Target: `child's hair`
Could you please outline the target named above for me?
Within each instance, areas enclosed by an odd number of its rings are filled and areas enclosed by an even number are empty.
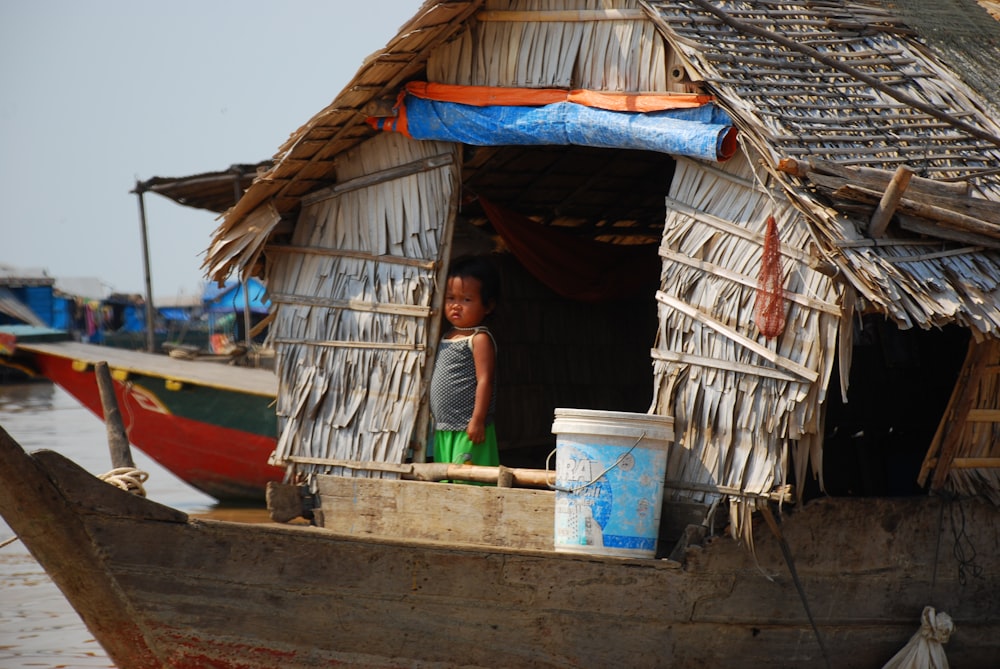
[[[498,270],[492,261],[484,256],[465,255],[452,260],[448,272],[448,278],[473,278],[479,280],[481,287],[481,297],[484,305],[495,306],[499,302],[500,294],[500,279]]]

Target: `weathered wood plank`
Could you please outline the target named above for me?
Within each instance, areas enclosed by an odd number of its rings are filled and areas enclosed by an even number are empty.
[[[325,527],[335,532],[359,536],[393,537],[447,542],[549,550],[553,548],[555,493],[551,491],[415,481],[354,478],[317,475],[317,483]]]
[[[57,357],[79,361],[83,364],[92,366],[101,361],[106,361],[113,374],[118,370],[192,383],[212,388],[233,389],[256,395],[274,396],[277,391],[277,380],[273,372],[268,370],[239,367],[229,365],[186,360],[163,355],[151,355],[147,353],[75,342],[58,342],[54,343],[41,343],[19,344],[18,348],[28,351],[38,351]]]
[[[819,667],[823,660],[774,537],[764,530],[757,533],[756,558],[725,535],[687,549],[685,568],[673,561],[568,554],[551,551],[349,536],[320,528],[197,520],[101,483],[57,454],[44,451],[33,458],[0,440],[0,511],[88,617],[89,627],[123,668],[182,666],[257,669],[279,665],[293,669],[336,665],[379,667],[609,667],[700,666],[728,669],[756,666]],[[878,667],[912,637],[927,602],[952,616],[957,626],[947,653],[954,666],[988,666],[1000,649],[995,598],[1000,553],[990,550],[1000,539],[996,507],[984,501],[917,497],[887,500],[825,498],[786,514],[781,526],[827,647],[831,667]],[[960,562],[948,547],[959,532],[980,551],[971,559],[983,577],[963,578],[970,559]],[[388,502],[385,494],[367,500],[373,516]],[[444,492],[449,485],[415,483]]]

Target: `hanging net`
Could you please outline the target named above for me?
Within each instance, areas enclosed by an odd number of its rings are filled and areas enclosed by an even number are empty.
[[[777,337],[783,332],[785,325],[785,312],[783,282],[781,265],[780,242],[778,235],[776,222],[773,216],[768,216],[761,265],[756,293],[756,300],[754,308],[754,321],[760,332],[768,339]]]

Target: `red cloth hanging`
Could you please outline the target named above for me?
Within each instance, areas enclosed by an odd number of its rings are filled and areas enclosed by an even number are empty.
[[[768,339],[778,337],[784,330],[786,322],[780,248],[780,241],[778,236],[776,222],[773,216],[768,216],[764,243],[754,309],[754,321],[761,333]]]
[[[480,196],[478,200],[494,228],[503,239],[506,245],[527,271],[559,295],[570,299],[593,302],[632,296],[645,289],[652,296],[658,286],[661,264],[655,245],[621,245],[590,240],[569,234],[551,226],[542,225],[527,217],[499,206]]]

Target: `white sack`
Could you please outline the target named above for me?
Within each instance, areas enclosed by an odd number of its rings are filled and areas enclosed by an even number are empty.
[[[947,613],[936,613],[934,607],[926,606],[921,617],[921,627],[903,648],[884,665],[883,669],[948,669],[949,665],[942,644],[947,643],[954,628],[953,621]]]

